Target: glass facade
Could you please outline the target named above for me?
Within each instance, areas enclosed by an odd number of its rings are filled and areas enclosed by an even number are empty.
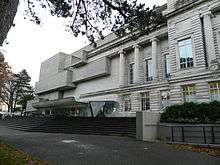
[[[119,103],[118,103],[114,101],[91,101],[90,103],[89,101],[90,111],[92,111],[92,116],[95,117],[106,117],[117,111],[119,111]]]
[[[196,88],[194,84],[190,84],[192,85],[186,85],[182,87],[183,93],[183,98],[184,102],[195,102],[196,98]]]
[[[209,87],[210,101],[220,101],[220,81],[216,82],[213,82],[209,83]]]
[[[189,38],[178,42],[179,52],[180,64],[180,68],[183,69],[193,67],[194,64],[193,63],[192,45],[192,40],[193,39]]]

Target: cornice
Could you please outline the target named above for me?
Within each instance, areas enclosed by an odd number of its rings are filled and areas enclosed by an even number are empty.
[[[189,3],[186,4],[180,7],[175,9],[175,10],[170,12],[168,11],[167,13],[163,14],[168,18],[172,17],[178,14],[180,14],[184,12],[193,8],[195,8],[195,6],[197,6],[201,4],[202,3],[206,2],[207,1],[211,1],[209,0],[199,0]]]
[[[188,76],[182,77],[174,77],[168,80],[165,80],[161,82],[153,82],[148,84],[144,84],[132,86],[127,86],[119,88],[115,88],[113,89],[100,91],[89,93],[84,94],[80,95],[80,98],[86,98],[100,95],[115,94],[121,94],[125,93],[132,92],[149,89],[161,88],[165,87],[169,88],[170,85],[176,83],[185,82],[189,81],[209,79],[209,78],[214,80],[212,81],[220,80],[218,79],[213,79],[214,75],[213,73],[206,74],[209,72],[205,72],[203,73],[197,74],[193,74]]]
[[[103,45],[96,49],[92,50],[89,52],[88,53],[88,58],[90,58],[97,55],[112,49],[116,47],[118,47],[126,43],[134,41],[138,43],[144,42],[143,41],[143,40],[145,41],[150,39],[154,37],[156,37],[165,33],[168,33],[167,27],[168,26],[164,25],[163,26],[154,31],[149,34],[144,35],[140,37],[136,40],[132,40],[132,39],[131,35],[128,35],[121,38],[115,39],[110,42],[105,44],[106,45]]]

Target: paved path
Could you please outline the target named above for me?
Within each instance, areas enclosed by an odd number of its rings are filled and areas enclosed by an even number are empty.
[[[88,135],[53,134],[49,133],[30,133],[12,130],[8,129],[4,127],[0,126],[0,139],[3,139],[14,145],[18,148],[30,154],[40,157],[40,158],[49,162],[53,165],[220,165],[220,158],[213,157],[208,155],[204,153],[197,153],[189,151],[178,150],[166,145],[158,143],[153,143],[137,141],[134,139],[123,137],[100,136]]]

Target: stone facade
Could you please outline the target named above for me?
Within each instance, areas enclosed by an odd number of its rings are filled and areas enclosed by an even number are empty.
[[[118,38],[112,33],[103,40],[98,42],[97,48],[87,46],[76,52],[69,55],[61,53],[42,63],[39,81],[36,84],[36,92],[39,98],[49,99],[50,100],[69,97],[75,97],[75,99],[82,102],[93,101],[115,101],[119,103],[121,112],[132,114],[137,111],[147,110],[150,111],[162,111],[164,107],[173,104],[180,104],[186,101],[207,102],[213,100],[210,95],[214,92],[215,96],[215,100],[220,100],[220,77],[219,66],[215,65],[219,63],[220,55],[220,4],[219,0],[200,0],[196,1],[190,0],[168,0],[167,4],[167,8],[164,12],[168,20],[166,25],[147,35],[142,36],[135,41],[127,36]],[[124,112],[128,109],[124,103],[129,100],[131,108],[130,112]],[[211,91],[211,83],[217,83],[217,87]]]

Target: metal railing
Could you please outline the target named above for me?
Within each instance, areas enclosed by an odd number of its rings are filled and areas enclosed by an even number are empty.
[[[208,144],[220,144],[220,124],[200,124],[196,125],[180,124],[169,124],[163,123],[159,125],[159,130],[158,135],[159,133],[159,139],[165,139],[171,142],[193,143]]]

